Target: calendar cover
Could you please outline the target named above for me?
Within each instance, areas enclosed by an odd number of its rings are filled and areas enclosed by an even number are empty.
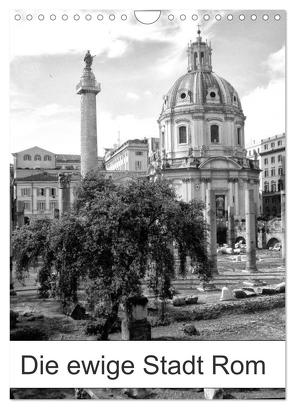
[[[281,10],[221,10],[41,9],[22,9],[10,11],[10,398],[16,400],[34,399],[151,400],[197,400],[232,399],[240,400],[285,399],[285,309],[286,211],[285,53],[287,13]]]

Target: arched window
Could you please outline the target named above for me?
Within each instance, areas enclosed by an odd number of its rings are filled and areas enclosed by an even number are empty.
[[[194,52],[194,61],[193,62],[194,68],[195,70],[198,64],[198,53],[196,52]]]
[[[218,125],[211,125],[210,129],[211,137],[211,143],[219,143],[219,129]]]
[[[187,130],[186,126],[180,126],[179,129],[179,144],[186,144],[187,142]]]
[[[38,154],[36,154],[34,158],[35,161],[41,161],[41,156]]]
[[[45,155],[44,157],[44,161],[51,161],[51,156],[49,155]]]
[[[284,189],[284,185],[282,180],[279,180],[278,183],[278,191],[280,191]]]
[[[271,192],[275,192],[276,190],[276,182],[275,181],[271,181]]]
[[[264,190],[265,192],[269,192],[269,184],[266,180],[266,182],[264,182]]]
[[[26,154],[26,156],[25,154],[23,159],[26,161],[30,161],[31,159],[31,155]]]

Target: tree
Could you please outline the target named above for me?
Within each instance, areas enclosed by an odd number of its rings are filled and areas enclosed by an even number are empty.
[[[120,304],[127,302],[128,297],[141,294],[143,281],[148,273],[148,283],[154,290],[156,295],[163,300],[168,297],[175,268],[174,263],[174,244],[178,247],[180,258],[180,273],[185,274],[185,259],[188,254],[194,263],[198,263],[200,274],[204,276],[208,275],[208,261],[206,249],[206,227],[202,213],[202,205],[194,201],[187,203],[177,200],[174,191],[164,179],[153,182],[141,178],[123,185],[118,185],[94,173],[89,173],[82,181],[73,211],[56,222],[47,224],[47,237],[41,242],[49,249],[40,251],[43,255],[47,251],[51,257],[45,259],[47,272],[53,268],[57,272],[59,293],[64,302],[68,300],[73,301],[77,300],[77,288],[81,280],[90,282],[90,289],[104,307],[107,317],[101,338],[106,340],[110,330],[117,318]],[[25,241],[28,234],[33,234],[29,227],[23,227],[18,233]]]

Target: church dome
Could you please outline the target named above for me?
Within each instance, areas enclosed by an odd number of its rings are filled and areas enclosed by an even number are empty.
[[[203,41],[198,30],[198,36],[195,42],[189,44],[187,49],[188,59],[188,64],[187,73],[177,79],[167,94],[163,96],[164,101],[162,109],[162,113],[179,108],[182,109],[187,106],[194,105],[194,109],[197,113],[199,110],[204,111],[220,110],[239,115],[243,115],[241,103],[238,94],[232,85],[227,81],[212,71],[211,55],[212,53],[211,45]]]
[[[215,106],[223,106],[232,107],[234,110],[242,112],[242,106],[238,94],[232,85],[224,79],[213,72],[192,71],[187,73],[176,80],[176,81],[169,91],[164,97],[164,103],[163,110],[192,104],[197,105],[206,105],[211,108]]]

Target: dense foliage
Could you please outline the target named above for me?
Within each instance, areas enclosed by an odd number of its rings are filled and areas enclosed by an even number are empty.
[[[200,276],[205,280],[211,274],[206,251],[206,228],[202,214],[202,205],[196,202],[185,203],[177,199],[174,191],[166,181],[151,182],[145,179],[136,180],[123,185],[116,185],[109,179],[90,173],[84,178],[78,191],[76,203],[72,212],[55,221],[38,220],[15,231],[13,237],[13,253],[19,277],[38,258],[42,265],[40,275],[43,292],[48,293],[50,285],[56,280],[58,294],[64,302],[77,300],[77,289],[81,282],[88,286],[88,294],[95,295],[94,303],[99,302],[107,316],[104,339],[117,318],[119,305],[132,295],[141,294],[143,278],[147,278],[147,283],[162,300],[169,296],[171,281],[175,274],[174,253],[177,247],[180,260],[180,273],[184,274],[186,256],[190,256],[192,264],[196,266]]]

